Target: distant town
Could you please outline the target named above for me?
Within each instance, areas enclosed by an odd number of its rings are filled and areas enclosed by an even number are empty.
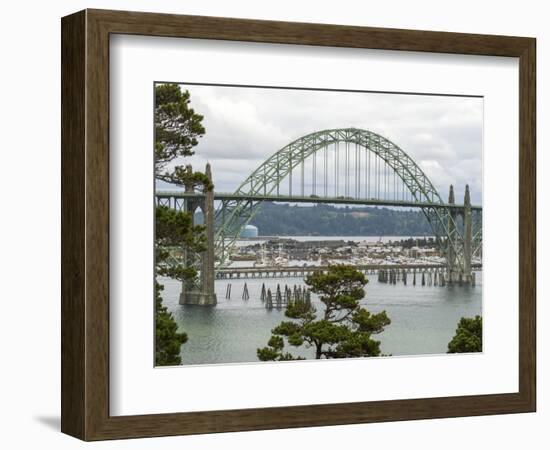
[[[382,264],[445,264],[444,256],[433,237],[383,241],[376,238],[365,238],[361,241],[341,239],[314,239],[300,240],[293,238],[252,236],[250,225],[245,231],[244,236],[233,250],[230,256],[231,262],[247,262],[255,267],[277,267],[300,264],[307,265],[326,265],[342,263],[357,265]]]

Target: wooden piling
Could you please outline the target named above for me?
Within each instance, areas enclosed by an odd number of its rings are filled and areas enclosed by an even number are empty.
[[[270,288],[269,287],[267,291],[266,304],[266,308],[270,310],[273,308],[272,293]]]
[[[245,282],[242,295],[242,299],[244,300],[248,300],[249,298],[249,294],[248,290],[247,283]]]
[[[266,292],[265,283],[262,283],[261,295],[261,299],[262,303],[266,300]]]

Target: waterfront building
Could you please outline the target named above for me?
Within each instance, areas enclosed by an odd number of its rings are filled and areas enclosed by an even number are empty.
[[[258,228],[255,226],[250,224],[245,226],[240,235],[241,238],[257,238],[258,236]]]

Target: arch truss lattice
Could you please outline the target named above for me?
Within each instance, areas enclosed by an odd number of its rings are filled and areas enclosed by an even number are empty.
[[[368,130],[353,128],[320,130],[295,140],[272,155],[244,180],[235,192],[238,199],[222,201],[216,212],[217,233],[215,239],[215,247],[219,266],[227,262],[228,250],[239,236],[241,231],[257,213],[260,203],[258,196],[272,196],[276,198],[284,194],[285,199],[308,196],[314,202],[316,198],[358,199],[371,200],[393,199],[392,201],[406,200],[408,205],[417,203],[428,221],[437,240],[447,248],[447,266],[452,268],[464,266],[464,239],[461,227],[456,224],[457,217],[463,214],[444,203],[434,186],[420,167],[406,152],[385,137]],[[477,210],[473,216],[473,253],[480,251],[482,239],[481,229],[481,211]]]

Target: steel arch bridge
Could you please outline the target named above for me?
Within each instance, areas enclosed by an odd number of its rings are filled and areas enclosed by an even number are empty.
[[[299,138],[277,151],[244,180],[232,195],[214,196],[222,202],[216,210],[217,231],[215,237],[215,249],[219,267],[227,261],[228,250],[257,212],[261,202],[265,200],[368,204],[383,204],[421,208],[433,231],[435,238],[446,247],[447,266],[451,268],[462,267],[480,250],[482,241],[481,207],[471,207],[467,186],[464,205],[455,205],[452,187],[449,196],[449,202],[445,203],[427,176],[409,155],[393,142],[375,132],[354,128],[343,128],[318,131]],[[470,233],[471,239],[464,239],[464,233]]]

